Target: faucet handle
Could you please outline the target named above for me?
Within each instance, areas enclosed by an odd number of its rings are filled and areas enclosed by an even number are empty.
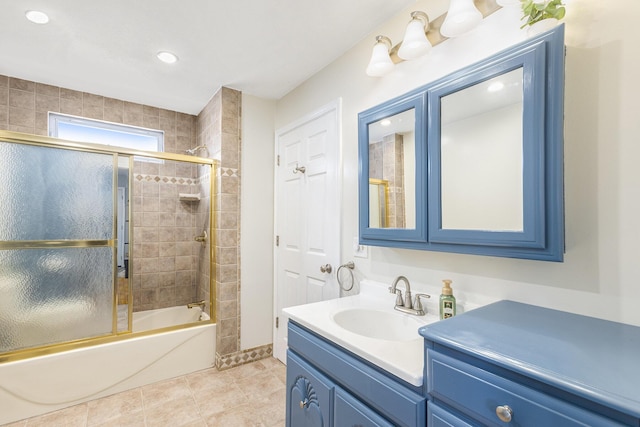
[[[403,295],[402,297],[402,292],[400,289],[396,289],[395,293],[396,295],[396,300],[395,305],[398,306],[404,306]]]
[[[418,311],[423,310],[422,304],[420,300],[421,296],[423,298],[430,298],[432,297],[428,294],[419,293],[415,295],[414,309]]]

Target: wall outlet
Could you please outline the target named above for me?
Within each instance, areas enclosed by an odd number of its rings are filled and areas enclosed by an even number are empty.
[[[353,241],[354,257],[364,258],[368,258],[368,247],[359,243],[359,241],[358,237],[354,237]]]

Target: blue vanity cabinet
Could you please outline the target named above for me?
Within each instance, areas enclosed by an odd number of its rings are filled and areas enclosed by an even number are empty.
[[[509,301],[501,301],[422,328],[420,332],[425,339],[427,391],[429,397],[428,426],[551,426],[555,427],[574,426],[640,426],[640,370],[637,360],[640,349],[640,328]]]
[[[287,400],[286,405],[287,427],[326,426],[399,427],[424,427],[426,423],[426,399],[423,395],[423,388],[413,386],[389,374],[359,357],[291,320],[288,327],[287,375]]]

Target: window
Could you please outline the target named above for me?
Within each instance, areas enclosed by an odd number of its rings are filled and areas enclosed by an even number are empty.
[[[49,112],[49,136],[73,141],[95,143],[139,150],[162,152],[164,148],[164,133],[161,131],[79,117]]]

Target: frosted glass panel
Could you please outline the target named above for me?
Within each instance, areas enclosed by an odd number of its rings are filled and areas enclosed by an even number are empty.
[[[0,352],[15,350],[103,335],[112,333],[113,305],[113,248],[102,247],[98,248],[72,248],[9,250],[0,251]]]
[[[0,223],[0,240],[57,240],[61,239],[74,240],[101,240],[113,238],[113,155],[10,143],[0,141],[0,215],[4,219]]]

